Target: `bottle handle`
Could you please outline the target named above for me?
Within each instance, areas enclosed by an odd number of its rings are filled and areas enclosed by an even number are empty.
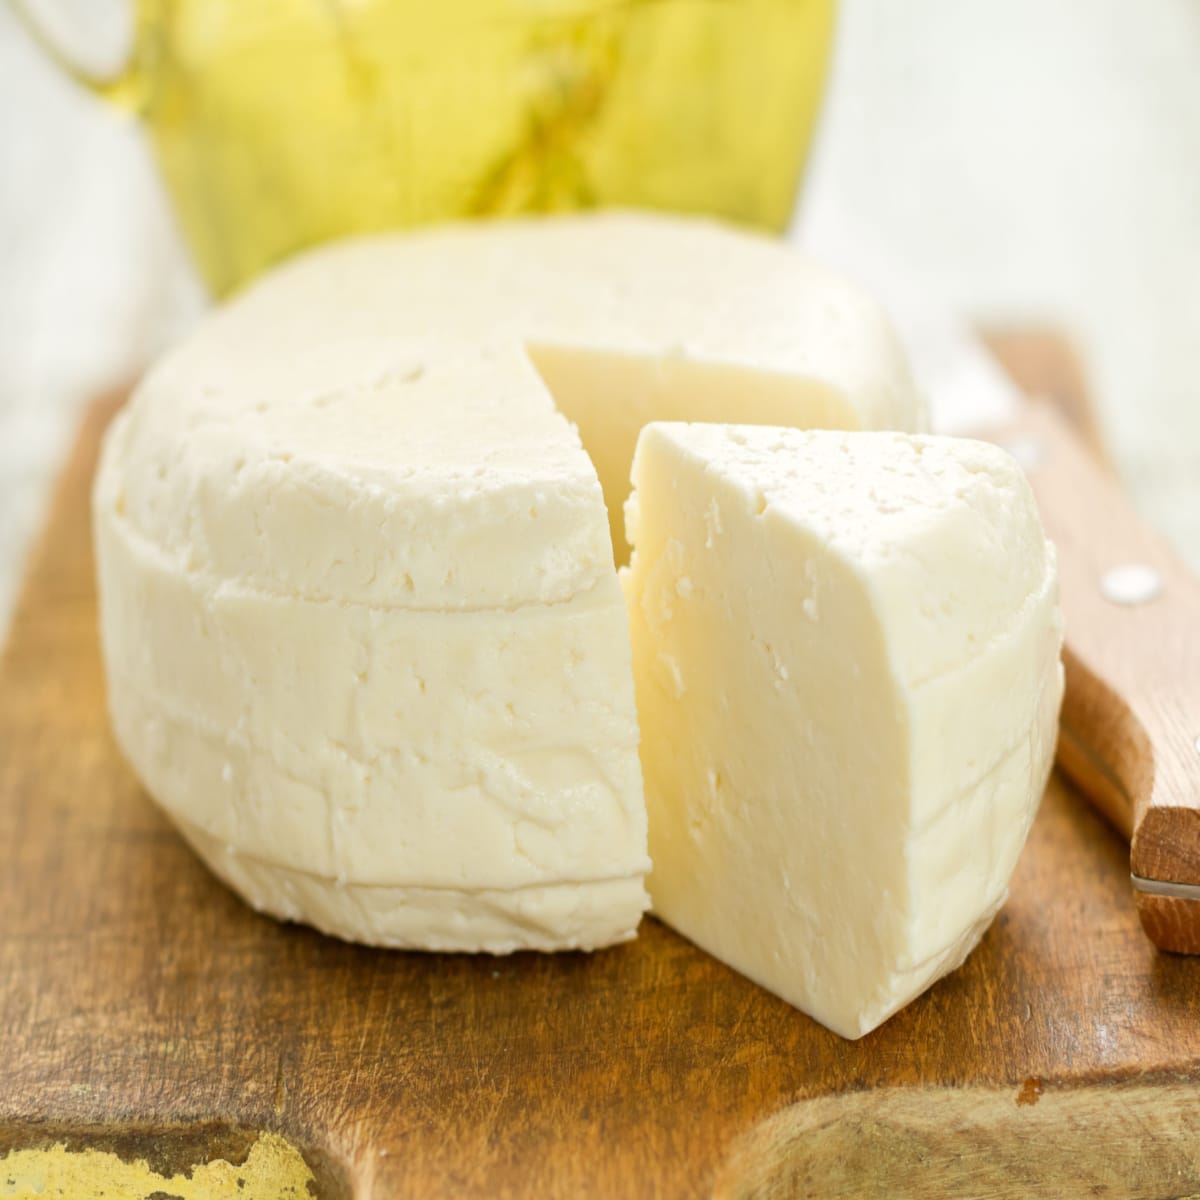
[[[138,110],[142,101],[142,80],[134,50],[136,42],[136,25],[131,14],[129,36],[123,59],[111,72],[93,69],[81,61],[66,45],[70,17],[46,0],[9,0],[11,10],[39,48],[64,74],[97,97],[127,111]]]

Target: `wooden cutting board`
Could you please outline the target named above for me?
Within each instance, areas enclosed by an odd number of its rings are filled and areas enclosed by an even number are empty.
[[[0,1195],[42,1160],[4,1152],[62,1142],[70,1150],[94,1147],[87,1171],[146,1157],[140,1181],[269,1149],[321,1196],[786,1196],[1182,1196],[1200,1188],[1200,960],[1157,953],[1141,933],[1129,891],[1128,849],[1058,777],[1053,778],[1005,908],[968,964],[867,1038],[845,1042],[648,919],[637,942],[593,955],[433,956],[361,949],[256,916],[209,876],[142,792],[109,736],[97,642],[87,495],[99,436],[116,403],[92,410],[62,480],[0,667],[0,949]],[[1056,395],[1087,428],[1079,380],[1062,345],[1044,336],[997,338],[1001,356],[1025,387]],[[166,1183],[130,1182],[131,1194],[182,1195],[203,1173]],[[253,1159],[213,1194],[241,1196]]]

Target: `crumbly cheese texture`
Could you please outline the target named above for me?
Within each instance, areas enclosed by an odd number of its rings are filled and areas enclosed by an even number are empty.
[[[1063,684],[1055,553],[1044,536],[1029,487],[1013,459],[995,447],[961,439],[656,423],[641,433],[627,518],[635,555],[623,578],[631,626],[653,870],[649,883],[654,911],[694,942],[847,1038],[864,1035],[965,959],[1001,905],[1051,767]]]
[[[627,622],[614,564],[605,492],[620,512],[638,428],[656,415],[825,425],[915,427],[923,416],[887,323],[861,293],[768,240],[699,221],[619,214],[465,226],[357,241],[319,251],[278,270],[212,317],[149,374],[107,438],[93,499],[103,642],[114,731],[143,782],[213,869],[260,909],[347,937],[397,947],[496,951],[600,946],[633,936],[645,906],[646,834]]]
[[[607,520],[597,481],[574,433],[535,382],[509,399],[507,445],[529,437],[525,470],[503,464],[485,426],[472,465],[470,424],[423,451],[420,426],[458,393],[437,393],[437,371],[394,395],[390,420],[414,426],[413,459],[391,486],[336,470],[336,461],[301,462],[296,449],[273,451],[256,470],[277,473],[276,502],[262,477],[243,486],[261,489],[262,512],[233,503],[247,467],[218,461],[184,482],[179,451],[206,439],[203,427],[180,443],[152,485],[190,489],[174,538],[151,536],[132,515],[138,499],[127,460],[139,415],[137,402],[110,434],[94,500],[102,630],[114,731],[141,779],[217,874],[265,911],[350,938],[391,946],[452,950],[593,948],[632,937],[645,907],[646,840],[626,618],[608,547]],[[357,546],[322,528],[376,504],[374,551],[361,524]],[[370,595],[375,570],[397,572],[395,595]],[[222,427],[211,435],[249,459],[250,447]],[[344,511],[318,493],[321,481],[344,489]],[[492,563],[494,578],[470,574],[481,558]]]
[[[131,441],[131,510],[145,532],[164,543],[186,537],[189,550],[222,574],[235,573],[269,587],[389,602],[411,585],[428,607],[555,600],[573,594],[601,569],[609,551],[588,541],[574,561],[569,544],[587,524],[574,525],[575,490],[532,517],[523,502],[485,483],[505,477],[519,490],[565,474],[555,455],[579,452],[547,435],[560,411],[577,429],[606,496],[618,562],[627,558],[622,513],[638,431],[649,420],[723,421],[808,427],[918,430],[925,415],[902,352],[881,311],[862,291],[773,240],[698,219],[619,213],[445,226],[416,234],[364,238],[319,250],[277,270],[204,325],[151,374],[141,389]],[[430,477],[456,488],[457,571],[447,585],[441,560],[418,560],[414,526],[436,545],[451,509],[427,490]],[[496,526],[512,532],[523,570],[505,572],[490,551]],[[292,545],[284,520],[299,507],[310,531],[305,547]],[[202,512],[191,508],[196,475],[210,479]],[[163,454],[180,455],[165,489],[156,472]],[[398,420],[397,397],[420,396]],[[380,531],[391,552],[380,561]],[[505,596],[519,577],[522,595]],[[183,430],[197,442],[179,447]]]

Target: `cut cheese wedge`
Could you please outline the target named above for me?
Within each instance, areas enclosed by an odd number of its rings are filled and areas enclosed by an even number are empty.
[[[646,834],[628,632],[604,495],[620,510],[637,432],[649,418],[669,416],[860,427],[920,425],[922,410],[888,325],[866,297],[773,242],[700,221],[617,214],[465,226],[351,242],[309,255],[274,273],[208,320],[149,374],[106,440],[94,501],[102,634],[114,729],[138,775],[206,860],[257,907],[352,939],[432,949],[590,948],[632,937],[645,906]]]
[[[650,883],[654,912],[694,942],[846,1037],[861,1037],[962,961],[1000,907],[1051,767],[1062,688],[1055,552],[1044,537],[1030,489],[1012,458],[997,448],[967,440],[657,423],[640,435],[627,518],[635,554],[623,578],[630,615],[653,870]]]

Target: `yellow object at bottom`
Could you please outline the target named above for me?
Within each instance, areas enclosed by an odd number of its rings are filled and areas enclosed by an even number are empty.
[[[139,1200],[156,1195],[168,1195],[179,1200],[285,1200],[311,1197],[315,1178],[297,1147],[275,1133],[262,1133],[240,1165],[219,1159],[168,1176],[153,1170],[144,1159],[126,1161],[111,1151],[91,1149],[73,1150],[61,1142],[49,1148],[15,1150],[0,1158],[0,1197],[16,1200],[72,1200]]]

